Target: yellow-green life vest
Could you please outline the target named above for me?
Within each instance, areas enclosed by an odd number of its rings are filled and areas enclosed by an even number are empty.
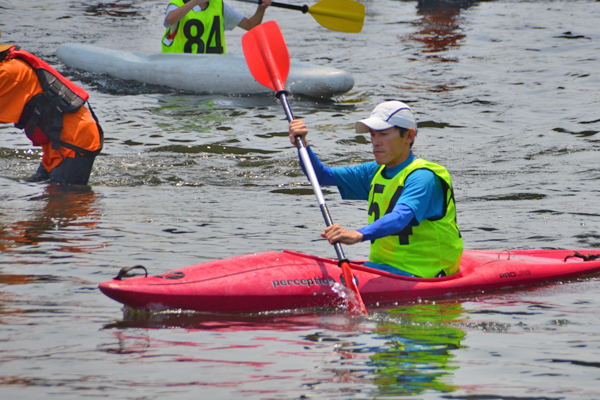
[[[192,9],[180,20],[175,31],[167,29],[162,40],[162,53],[207,53],[224,54],[226,50],[224,35],[223,6],[222,0],[210,0],[206,9],[197,12]],[[182,7],[184,4],[184,0],[173,0],[169,3]]]
[[[369,213],[368,220],[370,224],[393,210],[402,192],[406,178],[417,169],[427,169],[432,171],[441,182],[445,196],[445,213],[441,218],[434,220],[423,219],[418,226],[408,226],[400,232],[383,238],[375,239],[371,245],[369,260],[374,263],[385,264],[421,277],[429,278],[437,276],[442,270],[448,275],[458,272],[463,248],[463,242],[456,219],[456,212],[453,191],[449,173],[443,166],[421,159],[416,159],[394,177],[389,180],[382,175],[385,166],[381,166],[373,178],[369,195]]]

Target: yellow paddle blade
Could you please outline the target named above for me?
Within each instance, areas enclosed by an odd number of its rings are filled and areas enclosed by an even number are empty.
[[[308,12],[312,15],[319,24],[328,29],[336,31],[351,33],[357,33],[361,31],[364,23],[365,13],[365,6],[360,2],[352,0],[322,0],[308,8]]]

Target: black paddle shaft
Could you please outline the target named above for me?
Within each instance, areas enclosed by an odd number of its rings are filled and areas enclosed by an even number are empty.
[[[291,108],[287,99],[287,94],[284,90],[277,92],[276,97],[281,100],[288,122],[291,122],[294,118]],[[318,203],[327,227],[333,225],[332,219],[324,199]],[[334,246],[339,261],[347,260],[340,243],[336,242]],[[317,180],[313,183],[309,177],[317,198],[322,197],[322,193],[317,194],[317,191],[320,192],[320,187]],[[302,150],[306,151],[302,139],[296,135],[295,139],[297,147]],[[310,161],[307,157],[307,160],[303,160],[305,164]],[[312,168],[312,163],[310,166],[306,165],[306,168]]]
[[[307,13],[309,8],[307,5],[300,6],[296,5],[289,4],[276,2],[271,2],[271,6],[288,9],[302,11],[303,13]],[[262,1],[259,1],[259,4],[262,4]]]

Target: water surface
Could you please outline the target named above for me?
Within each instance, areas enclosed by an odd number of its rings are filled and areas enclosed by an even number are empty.
[[[187,93],[66,69],[54,56],[61,43],[74,42],[152,53],[159,51],[165,2],[154,0],[99,2],[6,0],[0,6],[0,26],[4,43],[15,43],[43,58],[87,90],[106,133],[106,143],[87,188],[63,188],[27,183],[24,179],[36,170],[41,155],[15,127],[0,126],[0,384],[3,398],[69,398],[164,399],[170,398],[329,399],[415,398],[426,399],[587,399],[599,397],[600,321],[600,284],[596,277],[530,289],[419,302],[372,310],[369,318],[354,318],[340,312],[221,316],[177,312],[149,314],[126,310],[100,293],[96,285],[115,276],[120,267],[143,264],[153,273],[224,257],[285,248],[334,258],[333,249],[318,236],[325,224],[288,139],[284,112],[273,96],[218,96]],[[326,164],[339,166],[372,160],[369,139],[353,132],[353,125],[381,101],[398,98],[412,105],[420,126],[415,154],[446,166],[452,175],[466,249],[600,249],[600,106],[598,67],[600,3],[592,1],[491,1],[443,11],[420,9],[416,1],[365,1],[367,15],[363,33],[347,34],[325,30],[309,15],[273,8],[266,15],[280,24],[292,60],[330,66],[351,72],[355,78],[354,90],[331,100],[291,96],[292,110],[309,125],[311,144]],[[366,204],[341,200],[334,189],[324,190],[334,221],[355,229],[366,223]],[[228,52],[241,53],[241,29],[227,33]],[[368,244],[344,247],[348,258],[367,258]],[[241,13],[252,14],[254,5],[231,2]]]

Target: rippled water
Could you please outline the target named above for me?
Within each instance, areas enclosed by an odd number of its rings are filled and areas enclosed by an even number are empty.
[[[209,96],[182,92],[66,69],[54,56],[60,43],[78,42],[135,51],[158,52],[165,1],[127,1],[99,2],[6,0],[0,3],[2,42],[15,43],[40,56],[87,89],[107,136],[105,149],[96,162],[89,188],[49,187],[22,181],[37,168],[40,155],[20,132],[7,125],[0,126],[0,376],[2,399],[110,397],[115,399],[218,398],[286,399],[306,398],[585,399],[600,398],[600,307],[599,282],[596,277],[520,291],[481,294],[444,301],[403,304],[391,309],[371,310],[370,318],[354,318],[341,313],[223,316],[174,313],[149,314],[127,310],[98,292],[97,284],[113,277],[120,267],[143,264],[152,272],[235,255],[286,248],[334,258],[333,249],[318,237],[325,224],[288,140],[285,115],[273,96]],[[368,139],[353,132],[353,124],[384,99],[401,99],[414,106],[420,125],[415,154],[445,165],[452,173],[465,247],[476,249],[534,249],[539,248],[600,249],[600,83],[598,72],[600,2],[591,1],[489,1],[444,11],[419,9],[416,1],[365,1],[367,16],[362,34],[345,34],[324,30],[311,16],[273,8],[266,15],[281,25],[292,60],[336,67],[354,74],[355,89],[334,99],[291,98],[292,110],[312,129],[309,138],[317,153],[331,166],[372,160]],[[366,204],[341,200],[334,189],[324,190],[334,220],[355,228],[365,223]],[[227,34],[228,52],[241,53],[241,29]],[[366,245],[344,247],[348,258],[365,259],[369,253]],[[231,1],[235,8],[248,15],[255,6]]]

